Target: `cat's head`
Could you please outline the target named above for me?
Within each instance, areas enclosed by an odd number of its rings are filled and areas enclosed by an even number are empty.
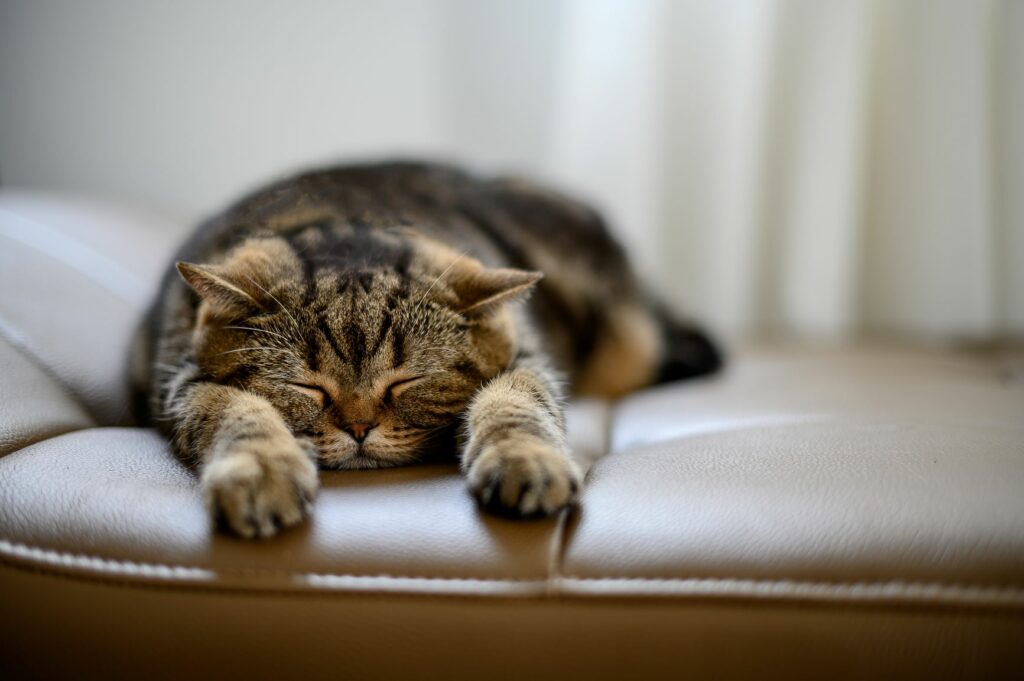
[[[180,274],[200,298],[194,340],[201,376],[263,396],[276,408],[293,432],[314,442],[324,468],[372,468],[406,464],[452,433],[477,388],[508,365],[518,349],[507,303],[526,294],[542,276],[538,273],[512,269],[492,269],[433,240],[404,231],[364,230],[347,238],[325,239],[312,232],[307,237],[249,239],[218,265],[178,264]]]

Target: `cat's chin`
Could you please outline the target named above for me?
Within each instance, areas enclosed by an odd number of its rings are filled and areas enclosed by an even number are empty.
[[[410,464],[416,461],[416,457],[411,455],[399,457],[388,457],[376,456],[371,453],[361,452],[340,456],[321,453],[317,458],[317,465],[322,470],[367,470],[398,467]]]

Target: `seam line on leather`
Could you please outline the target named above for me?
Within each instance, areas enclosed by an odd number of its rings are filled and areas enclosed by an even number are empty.
[[[577,510],[574,504],[559,515],[552,540],[551,556],[548,562],[548,578],[546,582],[546,593],[550,596],[557,595],[557,585],[561,574],[569,523],[572,515]]]
[[[214,578],[218,575],[229,575],[247,577],[307,577],[327,579],[383,579],[451,582],[543,584],[550,580],[543,578],[510,578],[440,577],[384,574],[324,573],[280,570],[269,568],[206,567],[112,559],[84,554],[77,554],[0,539],[0,556],[32,561],[38,561],[51,565],[97,570],[108,569],[116,573],[147,577],[177,577],[195,580]]]
[[[614,597],[675,596],[700,597],[730,597],[775,599],[925,603],[973,606],[1024,606],[1024,587],[1016,585],[977,585],[928,581],[887,581],[833,582],[779,579],[606,577],[567,576],[550,579],[441,577],[339,574],[262,569],[212,568],[118,560],[46,549],[0,539],[0,556],[39,563],[52,567],[70,567],[94,572],[98,578],[120,576],[172,580],[201,586],[246,589],[212,583],[218,574],[281,579],[292,586],[288,591],[316,590],[366,592],[383,590],[388,584],[401,587],[393,590],[400,593],[417,593],[409,587],[433,584],[476,586],[516,586],[518,595]],[[449,595],[444,592],[430,591],[424,595]],[[607,586],[619,587],[615,592],[604,591]]]
[[[563,577],[562,594],[601,596],[600,589],[611,586],[619,589],[610,596],[669,596],[676,595],[692,597],[735,596],[739,597],[842,601],[846,602],[877,601],[1002,606],[1024,606],[1024,588],[1016,585],[982,585],[925,581],[912,581],[896,579],[884,581],[839,582],[787,579],[705,578],[587,577]]]

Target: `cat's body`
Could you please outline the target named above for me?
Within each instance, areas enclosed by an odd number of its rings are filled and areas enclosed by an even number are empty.
[[[556,194],[516,181],[483,181],[447,167],[406,162],[330,169],[287,180],[253,194],[204,225],[179,254],[178,272],[169,271],[137,358],[145,413],[167,433],[184,462],[198,466],[208,504],[230,529],[245,536],[267,536],[302,519],[317,488],[316,468],[362,468],[401,465],[435,452],[458,454],[472,492],[490,510],[522,516],[550,514],[575,499],[581,480],[564,444],[562,376],[568,378],[572,393],[616,396],[651,383],[713,372],[721,363],[717,351],[700,331],[674,323],[645,297],[621,250],[593,210]],[[526,304],[508,304],[535,289]]]

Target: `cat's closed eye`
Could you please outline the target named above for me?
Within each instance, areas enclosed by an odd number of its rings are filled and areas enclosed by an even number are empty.
[[[322,387],[318,385],[292,382],[287,384],[292,388],[316,401],[321,407],[326,408],[332,404],[332,399],[328,392]],[[426,376],[416,375],[391,382],[383,391],[382,400],[385,404],[389,404],[408,388],[421,381]]]
[[[331,405],[332,399],[325,389],[317,385],[297,383],[289,383],[288,385],[294,389],[304,394],[317,402],[320,406],[325,408]]]
[[[426,377],[424,376],[415,376],[392,382],[385,390],[383,400],[385,404],[389,404],[405,390]]]

